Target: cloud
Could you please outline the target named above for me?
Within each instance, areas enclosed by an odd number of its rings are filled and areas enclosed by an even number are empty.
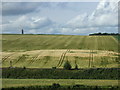
[[[39,10],[39,7],[47,7],[50,5],[48,3],[40,2],[42,3],[28,2],[11,2],[7,3],[9,2],[6,2],[2,3],[2,12],[3,16],[17,15],[21,15],[29,13],[34,12],[37,10]]]
[[[95,10],[90,14],[87,12],[80,14],[73,18],[72,18],[65,23],[54,22],[52,21],[57,21],[56,18],[52,18],[48,17],[51,15],[51,17],[56,16],[57,18],[56,11],[54,14],[52,11],[53,9],[53,12],[55,7],[57,9],[55,10],[60,10],[60,8],[64,9],[62,6],[66,7],[68,9],[77,4],[69,3],[41,3],[43,4],[39,3],[7,3],[3,4],[3,15],[6,15],[3,22],[3,32],[10,32],[11,30],[11,33],[19,33],[22,28],[24,29],[26,33],[31,33],[38,34],[36,33],[47,34],[72,34],[83,35],[91,33],[100,32],[117,32],[118,28],[117,29],[118,24],[117,20],[118,20],[117,11],[118,13],[117,6],[117,2],[108,2],[108,0],[104,0],[100,2]],[[45,17],[43,13],[43,15],[39,15],[41,12],[42,7],[43,7],[48,10],[50,10],[49,14],[51,14],[47,17]],[[57,12],[61,15],[66,16],[61,12],[63,11],[59,12],[59,11]],[[28,15],[27,13],[32,13],[30,12],[35,12],[33,13]],[[64,20],[65,17],[63,18],[59,18]],[[38,10],[39,12],[39,13],[37,12]],[[77,9],[72,9],[75,10]],[[76,12],[71,12],[74,13]],[[114,0],[110,0],[112,1]],[[115,0],[117,1],[119,0]],[[50,7],[51,9],[49,9]],[[19,8],[16,8],[17,7]],[[10,15],[12,16],[9,16]]]
[[[9,21],[9,23],[5,24],[2,25],[3,29],[3,32],[7,32],[11,31],[16,32],[20,32],[19,29],[20,31],[23,27],[26,31],[27,32],[29,31],[32,32],[36,30],[34,29],[38,30],[48,27],[49,27],[49,26],[54,24],[55,23],[48,18],[46,17],[32,17],[22,16],[17,19],[18,20]],[[19,30],[16,30],[17,29]]]
[[[66,28],[67,27],[75,29],[73,31],[73,33],[78,31],[79,33],[79,31],[84,32],[86,32],[86,29],[88,33],[93,32],[91,31],[96,29],[96,31],[100,32],[102,31],[107,32],[111,31],[111,27],[114,31],[118,32],[117,31],[116,27],[118,26],[118,16],[117,7],[118,9],[117,5],[118,7],[117,2],[119,0],[116,0],[116,2],[108,2],[108,0],[105,0],[101,1],[98,5],[96,9],[92,14],[88,15],[87,13],[79,15],[67,22]],[[106,30],[101,30],[104,29]]]
[[[86,27],[87,23],[87,21],[85,21],[89,18],[88,17],[87,13],[83,14],[77,16],[69,21],[68,21],[66,25],[72,27],[78,28],[81,27],[79,28]]]
[[[92,13],[93,14],[89,16],[89,20],[88,20],[91,24],[91,26],[104,27],[111,27],[109,26],[114,27],[118,26],[118,5],[117,1],[119,0],[116,0],[116,3],[115,0],[113,1],[115,2],[109,2],[114,0],[104,0],[102,1],[101,1],[97,7],[97,9]]]
[[[35,28],[33,29],[39,28],[39,29],[43,27],[49,26],[49,25],[53,24],[53,20],[52,22],[49,18],[44,17],[40,17],[40,18],[34,20],[31,24],[31,28]]]

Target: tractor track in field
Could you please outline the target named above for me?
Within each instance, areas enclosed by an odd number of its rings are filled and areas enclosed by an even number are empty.
[[[56,67],[58,67],[64,54],[63,52],[58,63]]]
[[[21,56],[15,63],[12,64],[14,65],[19,62],[22,58]]]
[[[39,54],[35,55],[37,56],[32,57],[29,61],[31,61],[26,65],[29,66],[31,64],[38,58]]]
[[[9,55],[2,58],[2,62],[0,62],[0,65],[2,63],[10,57],[16,53],[13,53]]]
[[[65,55],[68,54],[66,53],[70,51],[69,48],[66,52],[62,53],[62,54],[60,58],[59,62],[56,67],[60,67],[64,61]]]
[[[13,64],[13,65],[17,64],[21,59],[22,61],[23,56],[24,55],[20,56],[20,58],[14,63]]]

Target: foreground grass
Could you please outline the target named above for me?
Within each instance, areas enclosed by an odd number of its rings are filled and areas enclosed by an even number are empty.
[[[82,85],[97,86],[110,86],[108,85],[113,86],[118,86],[118,80],[103,80],[91,79],[87,80],[89,79],[2,79],[2,86],[3,88],[18,87],[29,86],[33,86],[37,85],[44,86],[52,85],[54,83],[59,83],[59,84],[64,86],[71,85],[76,85],[77,84]]]

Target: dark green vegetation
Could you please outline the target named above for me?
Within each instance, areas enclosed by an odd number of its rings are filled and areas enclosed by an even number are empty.
[[[32,50],[49,49],[85,49],[89,50],[90,49],[99,50],[103,50],[118,51],[118,43],[116,39],[112,36],[86,36],[64,35],[3,35],[2,38],[3,51],[25,51]]]
[[[70,70],[72,66],[71,66],[69,61],[66,61],[64,65],[64,69],[69,70]]]
[[[4,88],[1,90],[87,90],[85,89],[90,90],[109,90],[107,89],[112,90],[119,90],[120,88],[120,87],[116,86],[94,86],[80,85],[76,85],[66,86],[62,86],[59,84],[53,83],[53,85],[47,86],[32,86],[18,87]]]
[[[2,78],[7,78],[22,79],[119,79],[118,74],[119,72],[119,68],[97,68],[93,69],[95,68],[88,69],[72,70],[56,69],[36,69],[20,68],[4,68],[2,74]]]
[[[103,33],[99,32],[99,33],[88,34],[91,35],[112,35],[110,36],[114,35],[116,36],[120,35],[119,33]]]

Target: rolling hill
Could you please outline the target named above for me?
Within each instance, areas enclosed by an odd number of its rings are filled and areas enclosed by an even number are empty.
[[[2,35],[2,39],[3,51],[29,51],[34,50],[55,49],[76,49],[93,50],[103,50],[116,51],[117,53],[118,49],[118,41],[115,37],[111,36],[88,36],[66,35]]]
[[[97,67],[97,68],[101,67],[105,68],[106,66],[107,68],[114,67],[118,67],[118,41],[115,37],[111,36],[85,36],[65,35],[3,35],[2,38],[3,51],[2,54],[2,66],[5,67],[9,67],[12,64],[13,67],[18,67],[37,68],[50,68],[54,67],[61,68],[63,67],[65,61],[68,59],[72,66],[74,69],[76,62],[79,68],[84,68]],[[89,65],[90,63],[90,67]]]

